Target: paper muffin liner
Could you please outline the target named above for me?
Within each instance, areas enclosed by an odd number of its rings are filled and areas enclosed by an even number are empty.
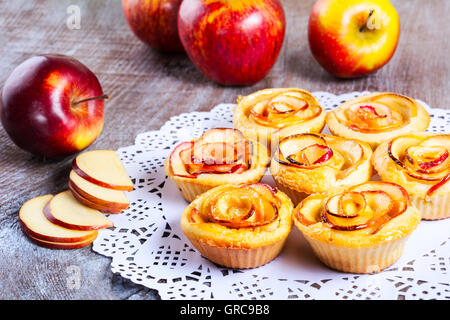
[[[277,257],[281,251],[285,242],[285,238],[270,245],[248,249],[244,248],[222,247],[218,247],[200,240],[188,237],[193,246],[207,259],[219,265],[231,268],[240,269],[246,269],[259,267],[271,261]]]
[[[401,239],[370,247],[355,248],[349,247],[342,247],[322,242],[305,235],[314,252],[320,261],[329,267],[336,270],[349,273],[366,274],[379,272],[395,263],[399,259],[403,252],[407,237]]]
[[[420,197],[412,195],[410,197],[411,201],[414,205],[421,213],[422,219],[427,220],[438,220],[448,218],[450,217],[450,198],[449,193],[445,193],[430,197]]]
[[[213,188],[213,186],[205,185],[192,182],[188,181],[182,181],[175,179],[173,179],[173,180],[184,199],[189,202],[192,202],[198,195],[202,194],[212,188]]]

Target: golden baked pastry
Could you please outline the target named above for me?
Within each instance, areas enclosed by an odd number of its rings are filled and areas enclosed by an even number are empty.
[[[356,139],[367,142],[374,149],[381,143],[397,136],[414,132],[420,132],[426,130],[430,122],[430,116],[421,104],[415,100],[406,96],[393,93],[383,92],[365,95],[345,102],[332,111],[327,114],[326,123],[333,134],[339,136]]]
[[[402,254],[407,238],[419,224],[421,218],[420,213],[411,203],[405,188],[392,183],[371,181],[352,187],[342,192],[330,195],[320,194],[312,195],[303,200],[294,210],[294,223],[307,239],[317,257],[326,265],[337,270],[354,273],[374,273],[382,270],[396,262]]]
[[[269,163],[269,157],[268,150],[262,145],[252,140],[245,138],[241,132],[235,129],[225,128],[208,129],[199,139],[184,142],[175,147],[171,154],[165,161],[165,171],[169,178],[174,181],[184,198],[190,202],[198,195],[213,187],[225,184],[239,184],[259,182],[263,176]]]
[[[408,192],[412,201],[422,214],[422,218],[428,220],[436,220],[450,217],[450,159],[449,155],[450,149],[450,134],[415,133],[397,137],[382,144],[374,151],[373,164],[375,168],[382,180],[396,183],[404,187]]]
[[[290,136],[280,141],[278,148],[271,162],[270,170],[278,188],[289,196],[295,205],[309,195],[315,193],[328,193],[343,190],[347,187],[365,182],[372,178],[372,166],[370,162],[372,150],[368,144],[360,141],[322,134],[305,133]]]
[[[239,186],[227,185],[219,186],[209,190],[195,199],[183,212],[181,220],[181,226],[184,233],[195,248],[205,257],[217,264],[233,268],[254,268],[270,262],[279,254],[293,225],[292,215],[293,205],[291,201],[284,193],[269,185],[262,183]]]
[[[233,119],[234,127],[240,130],[247,136],[267,146],[269,150],[276,147],[279,140],[292,134],[310,132],[314,133],[321,132],[325,124],[325,119],[326,113],[312,94],[305,90],[294,88],[278,88],[261,90],[244,97],[240,97],[233,114]]]

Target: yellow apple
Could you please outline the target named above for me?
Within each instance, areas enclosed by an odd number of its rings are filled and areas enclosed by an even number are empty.
[[[350,78],[363,76],[372,73],[386,64],[392,57],[397,47],[400,31],[400,23],[398,14],[392,4],[387,0],[318,0],[314,5],[310,14],[308,28],[308,39],[313,56],[325,70],[340,78]]]

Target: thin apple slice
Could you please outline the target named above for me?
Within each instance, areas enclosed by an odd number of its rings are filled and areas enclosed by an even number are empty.
[[[98,234],[96,232],[92,237],[82,241],[70,243],[58,242],[45,241],[38,238],[35,238],[30,236],[29,238],[35,243],[40,246],[52,249],[76,249],[84,247],[89,245],[96,239]]]
[[[52,223],[46,217],[43,212],[46,205],[53,197],[52,195],[45,195],[28,200],[21,208],[19,214],[19,219],[23,232],[30,237],[44,241],[60,243],[73,243],[82,242],[92,238],[92,237],[97,235],[97,231],[82,231],[67,229]]]
[[[56,195],[48,202],[44,209],[44,213],[47,219],[51,222],[62,227],[74,230],[96,230],[114,226],[113,223],[100,212],[97,210],[84,205],[78,201],[73,195],[71,191],[67,190]]]
[[[69,183],[69,188],[73,195],[78,201],[84,205],[97,210],[103,213],[112,214],[117,214],[121,213],[124,209],[119,209],[105,206],[105,205],[98,204],[87,199],[80,195],[76,190],[70,180]]]
[[[133,190],[133,184],[116,152],[112,150],[94,150],[82,153],[74,159],[72,165],[73,169],[78,175],[92,183],[103,187],[116,190],[131,191]]]
[[[245,141],[245,136],[239,130],[231,128],[213,128],[205,131],[199,139],[195,140],[195,143],[199,143],[203,144],[208,143],[221,143],[234,144],[241,141]]]
[[[124,191],[110,189],[99,186],[84,179],[73,170],[71,170],[69,178],[69,188],[75,191],[74,197],[78,195],[87,200],[89,204],[82,203],[86,205],[93,204],[92,208],[105,212],[112,213],[117,213],[128,208],[129,206],[129,202]]]
[[[305,133],[303,134],[298,134],[290,136],[280,141],[279,148],[280,154],[286,157],[290,155],[296,154],[308,147],[315,144],[322,145],[326,146],[327,144],[326,140],[321,136],[315,134]]]

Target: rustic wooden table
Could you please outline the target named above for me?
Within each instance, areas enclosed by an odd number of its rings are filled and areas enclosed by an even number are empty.
[[[235,88],[223,87],[206,80],[185,55],[167,55],[158,53],[138,41],[129,29],[122,12],[120,0],[87,1],[77,0],[22,0],[10,1],[0,0],[0,83],[1,87],[14,67],[30,56],[40,53],[59,53],[73,56],[83,62],[97,74],[104,89],[112,98],[107,101],[105,127],[100,137],[89,149],[109,148],[114,149],[132,144],[137,133],[157,129],[172,116],[184,112],[206,110],[221,102],[235,102],[237,96],[268,87],[298,86],[311,91],[327,91],[338,94],[354,91],[383,90],[398,92],[424,100],[432,107],[450,108],[449,78],[450,29],[448,18],[450,14],[450,0],[391,0],[399,13],[401,21],[401,33],[399,46],[392,60],[381,70],[367,77],[355,80],[339,80],[329,75],[315,62],[308,48],[306,27],[313,0],[282,0],[287,17],[287,33],[282,51],[277,62],[267,77],[254,86]],[[0,127],[0,299],[158,299],[158,292],[135,284],[112,273],[109,267],[110,259],[93,252],[91,247],[70,251],[41,248],[30,242],[21,232],[18,223],[18,209],[29,198],[66,189],[71,158],[57,162],[44,162],[18,149],[9,139],[4,130]],[[81,30],[72,30],[66,26],[69,5],[77,5],[81,10]],[[79,270],[79,287],[72,282],[73,270]]]

